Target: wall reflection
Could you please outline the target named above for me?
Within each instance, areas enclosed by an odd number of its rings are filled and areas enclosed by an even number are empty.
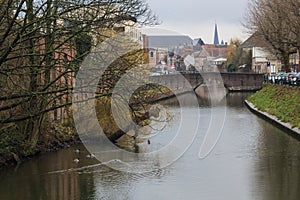
[[[177,199],[238,199],[229,197],[241,197],[240,199],[262,199],[266,200],[299,199],[300,195],[300,154],[299,141],[288,135],[262,119],[258,118],[245,107],[243,101],[252,93],[229,93],[227,97],[228,119],[225,125],[222,137],[213,154],[202,162],[195,157],[199,150],[196,145],[191,147],[182,158],[172,165],[162,170],[144,174],[132,174],[116,171],[100,164],[96,160],[85,157],[89,153],[80,145],[80,154],[74,153],[75,147],[35,158],[14,169],[4,169],[0,171],[0,199],[64,199],[122,199]],[[171,99],[167,102],[170,108],[179,102],[175,99]],[[209,115],[209,108],[202,108],[203,119]],[[162,144],[164,140],[151,141],[151,145],[146,144],[146,148],[156,143]],[[73,163],[74,158],[80,158],[80,163]],[[165,157],[159,157],[158,163],[162,161]],[[169,136],[165,135],[165,141],[169,141]],[[188,104],[189,99],[187,94],[186,103]],[[169,133],[173,134],[172,128]],[[189,108],[192,113],[194,110]]]
[[[249,96],[253,94],[253,92],[245,92],[241,93],[228,93],[226,97],[227,105],[227,106],[237,108],[244,108],[245,105],[244,102]]]
[[[94,178],[92,174],[86,174],[83,179],[78,172],[65,172],[49,174],[51,172],[58,170],[63,170],[74,169],[86,165],[95,163],[95,161],[89,160],[83,155],[76,155],[73,149],[62,150],[62,151],[45,155],[27,162],[15,169],[8,169],[0,173],[1,180],[0,181],[0,199],[51,199],[55,200],[78,199],[91,197],[95,196],[94,182]],[[74,163],[73,161],[74,157],[80,157],[82,163]],[[88,154],[84,152],[81,154]]]
[[[290,136],[269,124],[266,123],[263,130],[262,129],[258,140],[259,146],[259,150],[257,154],[257,162],[254,163],[255,169],[255,173],[254,186],[255,192],[261,196],[260,200],[261,199],[271,200],[292,199],[298,199],[300,195],[300,173],[299,169],[300,163],[300,154],[299,141]]]

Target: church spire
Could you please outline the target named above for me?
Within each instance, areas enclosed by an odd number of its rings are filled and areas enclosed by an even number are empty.
[[[215,26],[214,37],[214,45],[219,45],[219,41],[218,32],[217,25],[215,22]]]

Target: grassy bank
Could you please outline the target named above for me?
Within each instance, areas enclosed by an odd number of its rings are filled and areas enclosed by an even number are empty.
[[[264,87],[264,88],[248,98],[248,100],[255,105],[255,107],[262,111],[266,112],[277,117],[279,119],[284,122],[290,123],[292,127],[300,127],[300,87],[278,86],[273,85],[269,85]]]

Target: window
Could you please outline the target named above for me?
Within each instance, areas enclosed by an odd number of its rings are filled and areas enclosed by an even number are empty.
[[[154,54],[152,50],[150,53],[150,57],[153,58],[154,56]]]

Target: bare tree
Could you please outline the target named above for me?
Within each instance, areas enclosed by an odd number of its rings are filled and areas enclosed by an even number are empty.
[[[291,45],[297,49],[300,57],[300,17],[300,1],[292,0],[287,0],[286,5],[287,16],[288,22],[290,25],[290,29],[292,33],[291,41]]]
[[[266,48],[273,53],[279,57],[284,65],[284,70],[289,72],[289,55],[298,51],[299,50],[299,46],[298,42],[299,38],[299,24],[298,24],[300,20],[299,15],[299,1],[297,0],[279,1],[281,0],[254,0],[250,2],[247,19],[245,26],[250,32],[250,33],[260,35],[264,39],[267,44]]]
[[[128,26],[132,24],[144,25],[157,24],[157,19],[143,0],[100,0],[96,1],[84,0],[73,0],[69,1],[57,0],[2,0],[0,7],[0,109],[0,126],[10,123],[16,123],[24,134],[31,150],[36,146],[49,112],[53,112],[55,118],[57,111],[72,104],[70,96],[74,82],[74,78],[83,59],[95,44],[95,37],[99,42],[109,36],[105,30],[112,30],[116,33],[115,27]],[[121,64],[116,67],[123,67]]]

